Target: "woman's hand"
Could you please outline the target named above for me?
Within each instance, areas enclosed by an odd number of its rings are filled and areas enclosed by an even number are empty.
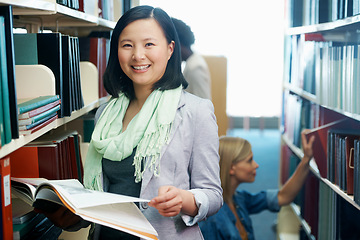
[[[41,209],[35,208],[34,209],[35,212],[44,214],[50,221],[54,223],[54,225],[63,229],[66,229],[78,223],[82,218],[76,215],[70,211],[70,210],[63,206],[60,207],[60,208],[53,212],[48,212]]]
[[[313,147],[313,143],[315,140],[315,136],[311,136],[307,142],[306,134],[311,130],[307,129],[304,129],[301,133],[301,137],[303,149],[304,156],[308,162],[313,156],[313,150],[312,145]]]
[[[198,208],[197,208],[193,194],[190,192],[185,190],[179,189],[173,186],[161,186],[158,191],[158,196],[154,198],[149,202],[149,206],[156,208],[162,216],[168,217],[172,217],[177,215],[181,212],[188,215],[194,216],[197,214]]]
[[[158,192],[158,196],[154,198],[149,202],[149,206],[156,208],[162,216],[169,217],[175,216],[179,214],[182,208],[183,201],[181,196],[180,189],[177,188],[173,186],[163,186],[159,188]]]

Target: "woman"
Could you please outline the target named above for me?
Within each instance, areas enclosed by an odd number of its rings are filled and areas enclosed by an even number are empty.
[[[313,155],[312,146],[315,137],[310,138],[308,142],[306,139],[306,129],[301,133],[304,155],[292,176],[284,185],[280,190],[267,190],[254,194],[237,188],[242,183],[250,183],[255,181],[256,169],[260,166],[254,161],[250,143],[245,139],[234,137],[221,137],[219,149],[220,159],[220,176],[222,184],[224,204],[218,213],[208,218],[207,220],[200,223],[200,227],[206,240],[254,240],[254,234],[250,214],[258,213],[264,210],[279,211],[280,206],[286,205],[292,202],[302,187],[309,172],[309,162]]]
[[[86,158],[84,170],[84,184],[87,188],[143,198],[152,200],[147,204],[141,204],[139,208],[157,231],[160,239],[202,239],[202,234],[196,223],[217,212],[222,207],[222,192],[219,175],[218,137],[216,121],[212,103],[185,92],[187,84],[181,72],[180,47],[176,31],[170,18],[163,10],[147,6],[139,6],[129,10],[119,20],[113,31],[107,68],[104,75],[104,86],[112,97],[106,106],[101,106],[97,113],[97,121]],[[113,229],[97,225],[90,230],[92,239],[132,239],[132,236]],[[48,216],[63,228],[74,227],[74,223],[83,223],[62,209],[56,216]]]

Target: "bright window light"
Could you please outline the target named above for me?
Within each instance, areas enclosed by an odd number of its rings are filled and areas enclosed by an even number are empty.
[[[219,55],[227,57],[228,61],[227,100],[227,115],[232,116],[243,116],[260,117],[280,116],[281,110],[281,100],[283,69],[284,7],[282,0],[266,0],[250,1],[228,0],[140,0],[140,5],[149,5],[162,8],[171,16],[182,20],[191,27],[197,40],[192,48],[199,53],[205,55]]]

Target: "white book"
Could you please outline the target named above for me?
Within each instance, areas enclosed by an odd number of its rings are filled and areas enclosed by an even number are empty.
[[[38,206],[39,202],[45,202],[58,204],[67,207],[70,211],[86,220],[119,230],[148,240],[158,239],[158,235],[156,231],[139,209],[133,202],[149,202],[149,200],[116,194],[85,189],[81,183],[77,179],[55,180],[48,180],[41,178],[17,178],[11,177],[12,193],[16,196],[22,199],[29,204]]]

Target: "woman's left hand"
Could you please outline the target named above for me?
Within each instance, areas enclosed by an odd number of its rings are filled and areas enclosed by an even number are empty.
[[[158,196],[154,198],[149,202],[149,206],[156,208],[162,216],[168,217],[172,217],[178,215],[180,212],[183,206],[183,199],[181,194],[181,190],[173,186],[163,186],[159,188],[158,192]]]

